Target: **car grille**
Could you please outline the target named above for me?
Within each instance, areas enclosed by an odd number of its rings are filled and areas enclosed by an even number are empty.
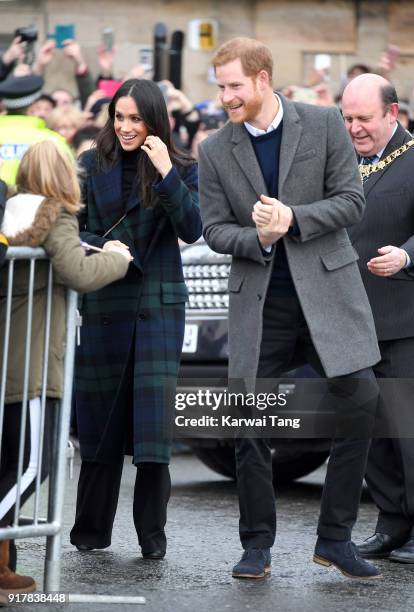
[[[230,264],[184,264],[183,267],[185,281],[189,292],[189,302],[186,307],[191,310],[228,309],[229,300],[228,297],[228,280],[230,268]]]

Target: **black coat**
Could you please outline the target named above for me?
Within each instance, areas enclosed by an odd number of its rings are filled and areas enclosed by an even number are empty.
[[[389,245],[400,247],[406,251],[414,264],[414,147],[412,147],[383,169],[371,175],[364,183],[364,190],[366,201],[365,213],[361,222],[349,229],[350,238],[359,255],[359,265],[364,284],[371,304],[379,340],[390,340],[409,337],[414,337],[414,319],[413,312],[414,268],[407,268],[390,277],[380,277],[368,272],[367,263],[371,258],[378,256],[378,248]],[[396,131],[383,153],[381,160],[412,138],[399,124]]]

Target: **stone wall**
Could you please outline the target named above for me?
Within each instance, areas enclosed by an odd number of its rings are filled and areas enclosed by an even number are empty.
[[[11,0],[0,3],[0,34],[7,34],[19,26],[33,23],[38,27],[41,39],[59,23],[75,23],[77,38],[84,50],[85,57],[93,73],[97,70],[96,49],[100,41],[102,28],[110,26],[115,30],[117,53],[115,68],[116,76],[120,76],[137,61],[139,46],[152,46],[152,33],[155,23],[163,21],[171,32],[176,29],[186,30],[190,19],[213,18],[219,22],[219,43],[237,35],[253,36],[262,40],[271,47],[275,60],[275,81],[277,85],[304,82],[306,69],[311,65],[314,53],[331,53],[333,59],[332,80],[334,87],[338,87],[346,67],[358,60],[373,65],[389,43],[401,45],[402,57],[394,76],[400,95],[408,95],[414,83],[414,2],[403,0],[361,0],[357,2],[350,0],[200,0],[196,3],[192,0]],[[186,50],[184,54],[183,73],[184,89],[196,100],[214,96],[215,88],[207,79],[210,52]],[[61,85],[75,90],[71,62],[60,55],[51,64],[46,74],[48,90]]]

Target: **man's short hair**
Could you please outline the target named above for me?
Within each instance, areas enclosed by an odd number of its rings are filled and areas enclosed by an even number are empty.
[[[269,48],[258,40],[245,37],[237,37],[225,43],[217,50],[212,59],[212,64],[215,69],[237,59],[240,59],[243,71],[246,76],[255,77],[261,70],[265,70],[269,76],[269,82],[272,82],[273,68],[273,59]]]
[[[393,103],[398,103],[398,98],[396,90],[394,86],[390,84],[388,84],[381,87],[380,92],[381,99],[383,106],[384,114],[388,111],[390,107]]]
[[[54,109],[56,106],[56,102],[52,97],[52,96],[46,93],[42,93],[37,99],[36,102],[39,101],[44,101],[48,102]]]
[[[368,65],[362,64],[358,64],[358,63],[350,66],[347,71],[347,76],[349,77],[354,73],[356,73],[355,77],[356,76],[361,74],[370,73],[371,71]]]

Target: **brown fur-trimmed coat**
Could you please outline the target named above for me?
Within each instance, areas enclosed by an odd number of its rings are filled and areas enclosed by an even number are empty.
[[[83,293],[99,289],[108,284],[125,276],[130,262],[118,252],[104,252],[87,256],[80,242],[77,218],[66,212],[58,202],[31,194],[18,194],[7,201],[1,229],[8,239],[10,246],[43,247],[51,260],[53,268],[53,283],[52,314],[47,385],[47,396],[51,398],[61,398],[63,383],[63,360],[65,348],[65,286]],[[12,315],[6,389],[6,404],[22,400],[24,352],[25,347],[29,267],[26,261],[15,261],[13,292]],[[41,390],[48,262],[39,260],[36,265],[31,348],[29,399],[40,396]],[[5,299],[7,288],[7,265],[0,272],[0,372],[3,360],[3,344],[5,320]]]

